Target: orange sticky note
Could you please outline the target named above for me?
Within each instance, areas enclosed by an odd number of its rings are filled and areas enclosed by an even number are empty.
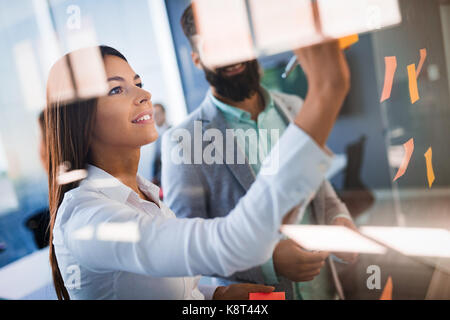
[[[249,300],[286,300],[285,297],[285,292],[273,292],[269,293],[249,293]]]
[[[391,276],[389,276],[382,293],[379,300],[392,300],[392,297],[393,285]]]
[[[407,66],[409,82],[409,87],[411,102],[413,104],[418,101],[420,97],[419,96],[418,90],[417,81],[416,71],[415,64],[412,64]]]
[[[391,94],[394,77],[397,67],[397,60],[395,56],[388,56],[390,57],[385,57],[385,77],[383,90],[380,102],[382,102],[390,98]]]
[[[418,78],[421,72],[425,61],[427,56],[427,52],[426,48],[424,48],[420,50],[420,60],[418,65],[416,74],[416,78]]]
[[[399,169],[393,181],[395,181],[402,176],[403,176],[406,171],[410,161],[412,154],[414,150],[414,139],[412,138],[406,142],[403,146],[405,150],[405,154],[403,160]]]
[[[340,38],[339,40],[339,44],[341,49],[346,49],[348,48],[359,41],[359,36],[358,34],[354,34],[349,36]]]
[[[432,148],[430,147],[424,155],[426,160],[427,173],[427,177],[429,186],[430,189],[435,179],[435,177],[432,162]]]

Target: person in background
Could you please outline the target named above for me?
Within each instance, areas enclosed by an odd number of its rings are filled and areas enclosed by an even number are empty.
[[[232,299],[249,299],[249,292],[271,292],[275,288],[257,284],[236,284],[215,287],[208,292],[200,292],[199,276],[216,274],[224,276],[259,265],[268,259],[280,237],[279,226],[295,219],[297,212],[293,209],[317,191],[333,158],[324,147],[350,86],[349,68],[336,40],[315,46],[296,50],[298,58],[314,82],[328,89],[319,92],[312,91],[305,101],[301,110],[289,126],[268,158],[278,162],[277,171],[271,176],[258,175],[252,186],[227,217],[215,219],[177,219],[174,214],[158,197],[159,188],[137,174],[141,147],[154,142],[159,137],[154,122],[151,94],[143,89],[141,80],[121,53],[112,48],[104,46],[90,48],[86,53],[81,49],[63,56],[51,69],[47,84],[47,105],[45,114],[46,152],[48,166],[49,200],[51,217],[49,253],[56,293],[59,299]],[[103,60],[108,89],[102,95],[86,99],[75,99],[70,95],[75,85],[68,81],[67,62],[72,60],[71,54],[83,55],[98,51]],[[58,179],[61,166],[68,163],[74,174],[87,170],[87,177],[68,181]],[[86,79],[98,79],[98,75],[90,76],[89,70],[83,70]],[[95,88],[103,83],[91,83]]]
[[[156,127],[159,137],[155,143],[155,149],[152,168],[153,168],[152,181],[157,186],[161,187],[161,138],[166,131],[171,128],[167,122],[166,117],[166,111],[164,107],[161,103],[155,103],[154,106],[154,115]],[[161,188],[161,193],[160,197],[163,198],[162,190]]]
[[[31,217],[26,220],[25,224],[27,228],[33,232],[34,239],[37,247],[40,249],[47,247],[49,244],[49,234],[48,229],[50,221],[50,215],[48,207],[34,213]],[[48,168],[47,168],[45,136],[45,132],[44,111],[40,111],[38,119],[39,131],[39,154],[41,163],[43,168],[47,172]]]
[[[204,163],[194,165],[165,161],[162,170],[162,186],[167,194],[165,200],[179,218],[214,218],[227,216],[245,195],[251,187],[260,170],[262,162],[278,141],[268,134],[267,145],[261,144],[260,132],[275,130],[282,135],[304,103],[300,97],[267,90],[260,83],[260,66],[255,60],[215,69],[211,69],[203,63],[198,46],[201,42],[195,26],[192,5],[188,5],[181,18],[182,28],[192,47],[192,58],[195,66],[203,70],[210,87],[201,105],[180,125],[167,132],[163,142],[163,159],[168,159],[179,143],[170,139],[171,134],[179,129],[186,129],[194,137],[195,121],[202,121],[202,130],[219,129],[223,137],[228,137],[226,131],[230,129],[234,130],[238,147],[233,148],[232,155],[225,147],[222,162],[210,164]],[[234,274],[226,279],[221,279],[218,283],[225,284],[239,281],[274,285],[278,291],[285,291],[287,299],[335,299],[336,293],[328,266],[323,268],[327,255],[320,252],[308,252],[289,239],[278,242],[271,258],[261,266]],[[299,210],[305,210],[303,223],[310,224],[314,223],[340,225],[355,228],[350,215],[346,207],[337,196],[330,183],[325,180],[310,205]],[[246,160],[245,164],[228,163],[228,159],[237,159],[239,150],[243,152]],[[349,254],[338,255],[349,262],[353,262],[357,256]],[[247,130],[253,131],[257,139],[246,139]],[[247,160],[253,157],[257,159],[253,164]],[[292,282],[302,282],[300,288]],[[337,278],[334,286],[341,287]],[[328,258],[329,265],[334,262]]]

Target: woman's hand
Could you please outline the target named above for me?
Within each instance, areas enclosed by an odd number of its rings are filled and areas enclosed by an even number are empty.
[[[255,284],[242,283],[244,284],[234,284],[227,286],[221,286],[217,287],[215,291],[212,300],[249,300],[249,293],[255,293],[253,292],[264,293],[269,293],[276,289],[272,286],[268,286]]]
[[[315,87],[319,88],[324,87],[333,90],[333,93],[346,95],[350,87],[350,72],[343,50],[340,48],[338,40],[329,40],[319,44],[294,50],[294,52],[308,80],[309,87]]]
[[[317,142],[319,146],[324,147],[330,133],[333,127],[344,100],[350,89],[350,71],[345,56],[340,48],[337,39],[305,48],[302,48],[294,51],[300,64],[306,75],[308,83],[308,92],[303,105],[295,119],[295,124],[306,132],[311,138]]]

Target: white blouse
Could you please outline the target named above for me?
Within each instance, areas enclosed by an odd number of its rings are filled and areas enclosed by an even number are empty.
[[[71,299],[205,299],[197,286],[200,275],[219,275],[226,276],[265,263],[271,256],[275,245],[280,238],[279,228],[284,215],[301,202],[311,198],[319,187],[332,160],[305,132],[291,123],[262,166],[274,165],[270,158],[276,158],[278,170],[276,174],[259,175],[247,193],[227,217],[206,220],[200,219],[177,219],[172,211],[159,200],[159,188],[141,177],[137,180],[140,190],[155,203],[143,200],[131,189],[106,172],[92,165],[88,166],[88,176],[78,187],[67,192],[59,208],[53,231],[53,242],[60,271]],[[210,298],[213,290],[205,294]]]

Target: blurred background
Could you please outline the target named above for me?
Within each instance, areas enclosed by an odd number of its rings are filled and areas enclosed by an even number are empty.
[[[168,125],[176,125],[199,106],[208,88],[203,72],[194,67],[190,57],[191,48],[180,26],[180,17],[190,0],[26,0],[14,1],[0,0],[0,89],[0,279],[14,277],[19,285],[14,289],[0,280],[0,298],[53,298],[46,268],[36,266],[47,258],[36,216],[48,208],[47,179],[39,158],[40,135],[38,117],[45,104],[45,80],[51,65],[62,54],[79,46],[96,43],[111,46],[124,53],[131,65],[142,77],[145,89],[151,92],[153,104],[160,103],[165,107]],[[342,159],[331,181],[353,216],[357,225],[425,227],[450,229],[450,96],[450,0],[400,0],[402,23],[398,26],[360,35],[359,41],[346,52],[352,75],[352,88],[327,145]],[[350,299],[378,299],[382,290],[370,290],[366,285],[368,265],[380,265],[382,285],[390,275],[394,283],[393,299],[423,299],[434,296],[431,283],[449,281],[449,259],[412,259],[394,252],[383,255],[361,255],[357,264],[342,271],[346,296]],[[305,97],[308,85],[301,68],[297,67],[286,80],[280,77],[293,53],[285,53],[259,58],[264,71],[263,83],[269,88]],[[420,100],[411,105],[406,65],[417,64],[423,47],[428,51],[418,83]],[[385,60],[386,56],[396,56],[398,65],[390,98],[380,104],[385,75]],[[140,175],[153,180],[155,149],[150,145],[142,148]],[[393,181],[403,157],[403,144],[413,137],[415,147],[407,171],[399,180]],[[431,146],[433,153],[432,161],[435,177],[432,187],[428,185],[425,154]],[[28,272],[34,276],[23,277]]]

